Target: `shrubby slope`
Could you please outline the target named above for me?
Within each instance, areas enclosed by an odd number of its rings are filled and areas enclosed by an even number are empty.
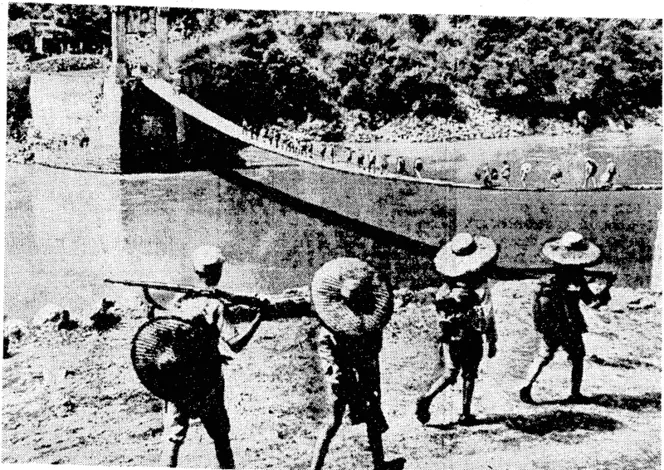
[[[661,20],[641,20],[498,18],[459,16],[391,15],[339,13],[208,11],[200,19],[207,15],[206,29],[211,33],[228,27],[237,32],[199,45],[178,59],[185,80],[185,90],[206,101],[208,106],[232,119],[270,125],[281,120],[297,124],[319,120],[326,124],[330,141],[340,136],[349,123],[374,130],[396,119],[411,118],[422,119],[441,118],[463,124],[477,108],[492,108],[499,116],[525,121],[530,129],[535,129],[546,119],[570,124],[589,132],[610,124],[629,129],[636,119],[649,117],[648,109],[661,107]]]

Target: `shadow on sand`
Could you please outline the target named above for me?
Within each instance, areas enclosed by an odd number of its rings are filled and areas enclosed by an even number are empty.
[[[600,414],[580,412],[569,410],[554,410],[544,413],[534,413],[529,415],[519,414],[490,415],[482,418],[478,418],[469,424],[451,423],[427,425],[440,430],[450,430],[465,427],[478,427],[486,425],[504,425],[508,428],[520,431],[528,434],[545,435],[554,432],[569,432],[579,430],[604,431],[613,431],[621,426],[620,422],[612,418]]]
[[[632,411],[639,411],[648,408],[661,409],[661,392],[650,392],[640,396],[620,394],[599,394],[587,396],[581,401],[571,402],[567,399],[557,400],[553,400],[537,402],[536,405],[556,405],[563,404],[568,405],[572,404],[585,405],[595,405],[610,408]]]

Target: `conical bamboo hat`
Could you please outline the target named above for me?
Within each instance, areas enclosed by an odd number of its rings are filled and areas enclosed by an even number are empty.
[[[218,384],[221,362],[216,343],[209,332],[185,320],[175,317],[158,317],[147,322],[139,328],[132,341],[131,358],[136,374],[143,385],[156,396],[172,402],[183,402],[203,398]]]
[[[337,258],[323,265],[314,275],[311,290],[314,309],[321,322],[331,331],[351,336],[357,336],[382,331],[389,321],[393,308],[393,299],[392,292],[388,284],[376,270],[364,261],[354,258]]]

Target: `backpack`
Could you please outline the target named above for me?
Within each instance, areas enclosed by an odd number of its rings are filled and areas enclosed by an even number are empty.
[[[546,275],[539,279],[540,290],[536,292],[533,316],[535,330],[547,337],[569,334],[576,331],[583,332],[587,331],[587,326],[578,306],[578,297],[569,295],[565,288],[556,282],[554,275]]]
[[[451,289],[448,287],[447,289],[441,288],[437,296],[435,305],[440,316],[439,322],[442,333],[442,342],[458,341],[469,335],[480,335],[484,332],[486,325],[483,309],[481,305],[481,300],[474,290],[463,287],[455,287]]]

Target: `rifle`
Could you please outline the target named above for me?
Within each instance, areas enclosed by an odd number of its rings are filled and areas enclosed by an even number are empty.
[[[496,266],[488,276],[497,280],[511,280],[534,279],[541,277],[548,274],[560,273],[560,267],[536,267],[526,268],[508,267]],[[595,300],[589,306],[596,308],[607,304],[611,300],[610,289],[617,277],[616,273],[612,271],[589,269],[583,269],[582,272],[585,277],[604,280],[606,284],[602,290],[596,294]]]
[[[162,290],[182,293],[215,298],[236,305],[240,305],[260,310],[266,314],[267,319],[294,318],[305,316],[311,316],[311,307],[308,293],[297,290],[287,291],[279,295],[266,296],[262,298],[256,295],[245,295],[232,293],[213,287],[200,287],[191,285],[173,284],[139,280],[119,280],[106,278],[103,282],[142,288],[145,298],[151,306],[148,317],[153,317],[155,309],[167,310],[151,296],[149,289]]]
[[[512,280],[535,279],[549,274],[560,273],[560,267],[547,266],[537,267],[529,267],[495,266],[487,276],[496,280]],[[614,283],[618,275],[613,271],[592,269],[585,268],[582,270],[584,276],[592,278],[605,280],[609,285]]]

